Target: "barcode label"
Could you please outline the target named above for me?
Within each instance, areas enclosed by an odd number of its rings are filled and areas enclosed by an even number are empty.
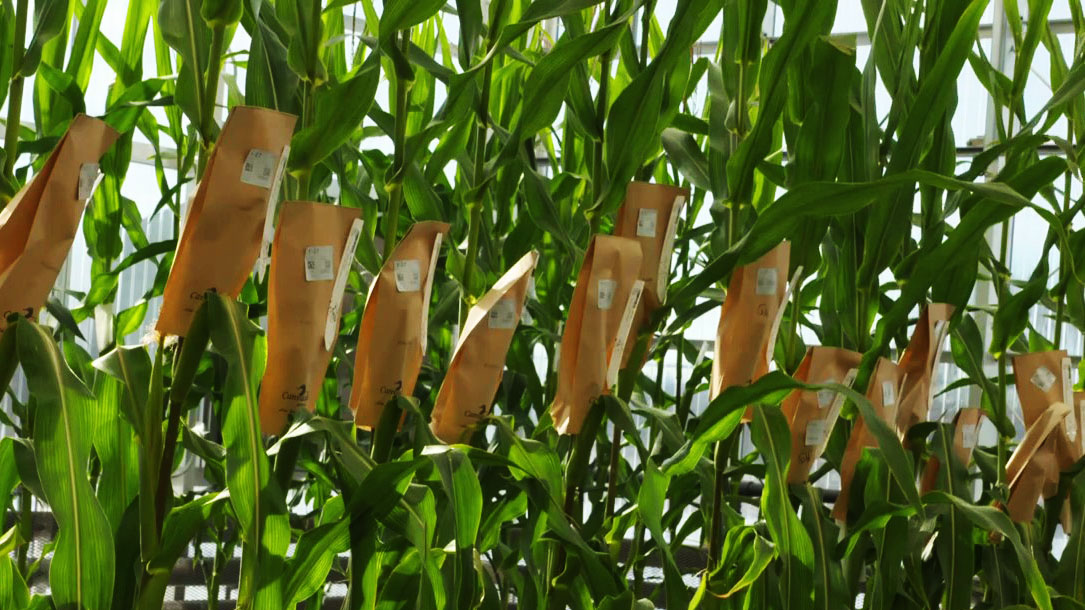
[[[251,149],[248,154],[243,166],[240,180],[244,183],[268,189],[272,183],[279,156],[270,151],[259,149]]]
[[[85,163],[80,166],[78,181],[77,199],[84,202],[92,196],[99,181],[99,165],[96,163]]]
[[[824,442],[827,437],[829,426],[828,420],[824,419],[812,419],[807,424],[805,434],[805,446],[819,446]]]
[[[896,403],[895,384],[891,381],[884,381],[882,384],[882,403],[883,407],[888,407],[893,405]]]
[[[506,330],[515,328],[518,323],[515,301],[510,296],[497,301],[488,313],[487,319],[489,328],[494,329],[502,329]]]
[[[636,236],[641,237],[654,238],[657,233],[657,228],[658,210],[647,208],[641,208],[638,213]]]
[[[597,286],[597,305],[600,310],[609,310],[612,308],[617,286],[617,281],[612,279],[599,279]]]
[[[763,268],[757,270],[756,294],[760,296],[771,296],[777,294],[778,278],[778,274],[776,268]]]
[[[398,292],[415,292],[420,290],[421,286],[421,281],[420,264],[418,260],[412,259],[394,261],[394,272],[396,285]]]
[[[306,248],[304,257],[305,261],[305,277],[307,282],[333,280],[335,276],[334,271],[333,248],[330,244],[325,246],[311,246]]]
[[[979,424],[963,424],[961,432],[961,444],[963,448],[970,449],[975,448],[978,443]]]
[[[1056,376],[1047,368],[1041,365],[1034,373],[1030,380],[1034,385],[1044,392],[1047,392],[1052,386],[1056,380]]]

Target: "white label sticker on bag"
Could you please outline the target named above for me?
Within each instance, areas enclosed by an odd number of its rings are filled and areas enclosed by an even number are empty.
[[[807,422],[805,433],[805,446],[819,446],[826,440],[829,429],[829,421],[826,419],[814,419]]]
[[[77,199],[81,201],[85,201],[91,197],[100,179],[99,164],[95,163],[85,163],[80,166],[78,181]]]
[[[638,213],[636,235],[639,237],[654,238],[657,233],[657,228],[658,210],[647,208],[641,208]]]
[[[818,408],[826,408],[831,405],[836,395],[834,390],[825,388],[817,391]],[[820,383],[825,384],[836,383],[837,380],[832,378],[827,378]]]
[[[421,268],[420,263],[417,259],[395,260],[393,266],[396,286],[398,292],[415,292],[421,290]]]
[[[240,180],[244,183],[268,189],[272,184],[275,170],[280,156],[270,151],[259,149],[251,149],[248,154],[243,166]]]
[[[335,276],[333,257],[334,253],[331,245],[323,246],[311,246],[306,248],[304,257],[305,267],[305,278],[307,282],[333,280]]]
[[[891,381],[884,381],[882,384],[882,406],[886,407],[894,405],[896,403],[895,384]]]
[[[963,424],[961,431],[961,444],[964,449],[972,449],[976,447],[978,442],[979,424]]]
[[[360,219],[355,219],[349,232],[339,264],[333,287],[326,320],[324,340],[326,350],[331,350],[338,333],[338,327],[345,288],[351,266],[354,260],[354,254],[357,248],[364,222]]]
[[[776,268],[762,268],[757,270],[756,294],[760,296],[770,295],[768,296],[777,295],[778,275]]]
[[[1041,365],[1034,373],[1030,380],[1034,385],[1044,392],[1047,392],[1053,385],[1057,378],[1049,369]]]
[[[612,279],[599,279],[597,285],[597,305],[600,310],[609,310],[612,308],[618,282]]]
[[[488,324],[489,328],[506,330],[515,328],[518,324],[517,309],[515,300],[510,297],[505,297],[497,301],[488,313]]]

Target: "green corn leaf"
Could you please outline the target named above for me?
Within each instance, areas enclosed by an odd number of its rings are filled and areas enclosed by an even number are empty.
[[[375,53],[347,80],[324,89],[317,95],[315,117],[312,125],[298,132],[291,143],[290,170],[310,169],[345,143],[358,127],[368,111],[379,83],[380,67],[378,57]]]
[[[284,577],[284,598],[288,603],[288,608],[294,608],[297,603],[310,597],[323,586],[338,554],[347,550],[350,544],[349,527],[350,519],[343,516],[343,501],[341,497],[331,499],[322,512],[320,524],[302,534],[298,541],[295,551],[288,564],[288,569]]]
[[[289,111],[293,109],[292,99],[297,91],[299,81],[298,77],[290,68],[287,57],[287,48],[268,22],[273,14],[270,10],[261,12],[251,34],[252,43],[249,52],[249,63],[246,71],[245,92],[245,104],[270,108],[282,111]]]
[[[67,65],[66,72],[73,78],[78,90],[86,90],[89,83],[94,56],[94,50],[100,30],[100,26],[106,7],[106,0],[88,0],[85,6],[81,7],[82,13],[77,17],[78,27],[72,45]]]
[[[14,446],[15,440],[9,437],[0,438],[0,511],[7,511],[15,488],[19,482],[18,470],[15,460]]]
[[[483,492],[471,462],[464,454],[448,446],[433,445],[426,448],[423,453],[433,461],[440,476],[453,516],[456,545],[454,571],[454,598],[458,607],[470,606],[475,596],[476,580],[474,565],[475,547],[481,521],[483,505]]]
[[[761,68],[758,76],[759,94],[759,107],[756,121],[752,129],[727,162],[727,180],[732,201],[751,202],[753,191],[754,169],[768,154],[771,144],[773,129],[785,105],[787,81],[785,74],[786,67],[795,62],[795,57],[804,52],[817,35],[824,33],[831,25],[837,3],[832,1],[800,0],[792,3],[791,9],[785,16],[784,32],[761,61]]]
[[[956,99],[956,90],[944,84],[955,81],[963,66],[973,45],[979,22],[989,0],[973,0],[956,25],[930,72],[926,75],[913,103],[914,111],[909,114],[901,128],[888,170],[888,174],[896,174],[915,167],[930,135],[942,119],[945,112]],[[867,221],[862,262],[857,281],[860,288],[872,285],[877,275],[896,252],[907,235],[913,199],[909,188],[898,192],[888,205],[879,206],[872,211]]]
[[[135,437],[135,431],[129,420],[121,415],[124,388],[121,382],[112,376],[99,372],[94,378],[94,393],[97,397],[99,407],[97,413],[99,420],[96,426],[97,432],[93,440],[93,445],[100,461],[102,469],[98,484],[98,498],[114,531],[116,531],[127,508],[138,497],[140,476],[139,471],[140,457]]]
[[[751,431],[754,443],[758,448],[766,464],[765,486],[761,498],[761,510],[782,563],[779,585],[784,608],[809,608],[812,600],[814,557],[813,545],[788,497],[787,472],[790,456],[790,435],[785,418],[778,408],[755,405]]]
[[[646,462],[645,467],[645,476],[637,498],[637,510],[645,526],[663,557],[664,584],[668,608],[685,608],[689,603],[681,573],[677,566],[669,543],[663,534],[663,525],[662,520],[668,488],[671,478],[658,469],[652,462]]]
[[[1081,603],[1085,603],[1085,581],[1082,577],[1085,572],[1085,473],[1079,473],[1074,479],[1070,489],[1070,494],[1069,498],[1073,522],[1069,539],[1056,569],[1054,583],[1056,589],[1065,595]]]
[[[29,387],[36,400],[34,432],[34,451],[43,491],[59,527],[49,578],[53,599],[58,606],[72,605],[92,610],[109,608],[112,600],[114,553],[110,524],[87,478],[87,466],[95,432],[96,406],[93,395],[64,362],[57,346],[46,328],[28,321],[20,321],[16,326],[19,359],[26,374]]]
[[[266,343],[259,330],[246,316],[241,304],[216,293],[209,293],[206,301],[212,342],[215,347],[226,359],[228,368],[224,391],[222,434],[227,453],[226,468],[230,501],[239,522],[244,546],[239,591],[239,607],[259,609],[283,608],[280,574],[285,554],[290,541],[289,523],[283,498],[274,478],[270,476],[270,464],[264,448],[259,421],[258,384],[266,359]]]
[[[21,65],[14,67],[14,76],[29,76],[35,73],[41,61],[44,46],[64,30],[69,13],[69,4],[67,0],[43,0],[34,4],[35,10],[33,35],[25,51]]]
[[[937,490],[924,495],[924,502],[929,505],[947,505],[956,509],[975,525],[986,531],[999,534],[1011,543],[1016,554],[1022,575],[1035,602],[1041,610],[1049,610],[1053,608],[1051,598],[1044,578],[1033,555],[1023,542],[1017,530],[1006,514],[995,508],[987,506],[976,506],[960,498]]]
[[[864,183],[840,183],[814,182],[797,185],[762,212],[746,235],[736,245],[707,264],[702,272],[686,281],[676,283],[668,297],[668,302],[689,302],[714,283],[726,277],[736,265],[749,263],[758,258],[782,240],[792,235],[805,223],[812,219],[844,215],[854,213],[889,195],[904,184],[917,182],[950,190],[964,190],[978,194],[1005,205],[989,206],[993,213],[1008,215],[1029,203],[1028,199],[1003,183],[975,183],[957,180],[922,170],[910,170],[903,173]]]

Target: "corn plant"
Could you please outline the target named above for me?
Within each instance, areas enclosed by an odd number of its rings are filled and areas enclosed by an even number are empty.
[[[0,608],[162,609],[181,569],[202,575],[210,609],[235,590],[238,608],[1085,608],[1085,476],[1080,459],[1054,473],[1057,484],[1024,523],[1006,514],[1014,483],[1006,468],[1025,431],[1014,395],[1012,356],[1066,347],[1070,328],[1085,332],[1081,143],[1085,137],[1085,17],[1079,0],[854,0],[367,0],[351,1],[131,0],[0,0],[0,97],[6,100],[0,183],[0,211],[38,174],[77,113],[97,114],[122,135],[100,162],[102,177],[81,220],[82,291],[58,283],[41,317],[9,316],[0,338],[0,385],[7,393],[0,452]],[[226,113],[244,104],[297,116],[279,198],[357,208],[364,224],[346,276],[347,305],[313,412],[294,412],[282,435],[261,434],[259,394],[269,351],[269,282],[256,273],[236,297],[208,292],[183,340],[148,333],[177,253],[187,202],[210,170]],[[579,434],[558,434],[548,411],[557,391],[559,343],[591,237],[613,232],[631,180],[687,187],[691,194],[677,224],[665,301],[640,324],[614,388],[593,400]],[[392,395],[372,431],[355,427],[348,400],[366,294],[412,224],[432,220],[450,224],[433,283],[421,372],[413,393]],[[429,428],[432,410],[471,310],[506,270],[532,250],[539,252],[525,314],[515,331],[497,394],[466,443],[443,444]],[[993,430],[963,462],[952,448],[957,427],[943,416],[900,431],[881,417],[868,392],[880,358],[899,359],[928,302],[952,305],[946,359],[961,375],[929,393],[966,390]],[[707,400],[712,364],[690,329],[728,298],[731,277],[786,240],[792,291],[782,309],[769,372]],[[781,405],[796,391],[842,395],[841,417],[807,483],[790,484],[793,434]],[[851,385],[799,376],[805,353],[814,344],[862,353]],[[1043,255],[1026,280],[1011,276],[1010,225],[1027,217],[1040,219]],[[875,446],[861,450],[844,520],[830,511],[850,435],[866,429]],[[981,112],[990,119],[982,145],[962,141],[953,120]],[[138,162],[152,166],[157,192],[124,188]],[[834,34],[834,19],[853,13],[864,18],[862,39]],[[962,80],[975,78],[989,98],[983,108],[957,95]],[[152,270],[133,304],[120,296],[137,267]],[[104,34],[107,9],[124,16],[119,40]],[[932,487],[916,483],[932,461],[942,465]],[[104,101],[87,96],[95,82],[110,83]],[[40,509],[55,534],[41,547]],[[161,217],[169,230],[160,240],[148,228]],[[1032,68],[1038,55],[1049,58],[1047,75]],[[1068,11],[1063,30],[1048,16]],[[199,484],[180,484],[195,467]]]

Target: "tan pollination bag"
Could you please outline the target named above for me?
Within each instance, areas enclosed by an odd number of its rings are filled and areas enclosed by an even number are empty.
[[[357,426],[369,429],[376,428],[387,400],[396,395],[412,396],[424,357],[428,333],[428,314],[432,284],[443,237],[449,232],[450,224],[426,220],[412,225],[405,237],[398,244],[371,285],[360,325],[350,403]]]
[[[642,182],[631,182],[628,186],[624,202],[619,212],[614,232],[616,236],[634,239],[641,245],[642,259],[638,277],[645,282],[640,317],[650,314],[663,303],[669,278],[670,264],[679,214],[689,198],[689,189],[668,185],[653,184]]]
[[[967,468],[970,463],[972,454],[978,443],[980,427],[985,416],[981,408],[975,407],[961,408],[954,418],[954,433],[952,449],[958,460]],[[932,456],[925,465],[921,480],[921,495],[935,489],[941,467],[940,461],[936,456]]]
[[[851,486],[857,466],[865,448],[878,446],[877,439],[869,429],[862,415],[857,413],[841,463],[840,473],[841,487],[832,512],[833,517],[838,521],[846,521]],[[866,397],[873,407],[877,415],[892,429],[898,410],[898,395],[903,375],[897,364],[885,358],[880,358],[869,381]]]
[[[118,133],[101,120],[78,113],[42,168],[14,197],[0,213],[0,334],[7,327],[6,318],[15,312],[33,320],[45,304],[77,233],[85,204],[92,194],[99,176],[98,161],[118,137]]]
[[[843,395],[828,389],[818,391],[802,390],[792,391],[783,402],[781,408],[788,422],[791,436],[791,456],[788,475],[788,484],[801,484],[807,481],[813,464],[822,454],[845,399]],[[839,383],[848,387],[853,383],[863,354],[841,348],[816,346],[808,349],[795,375],[796,379],[808,383]]]
[[[269,200],[278,190],[296,117],[264,108],[238,106],[232,109],[215,145],[203,177],[189,206],[171,271],[165,287],[163,305],[156,328],[160,334],[184,336],[188,331],[193,315],[209,290],[236,298],[250,275],[259,253],[266,216],[275,212],[269,209]]]
[[[773,346],[787,291],[790,243],[785,240],[753,263],[736,268],[733,272],[722,308],[718,327],[710,389],[710,398],[714,398],[727,388],[751,383],[767,373],[769,364],[768,358]],[[748,408],[742,420],[747,423],[752,417],[752,411]]]
[[[264,434],[280,434],[285,430],[289,416],[296,408],[313,411],[337,336],[342,292],[362,227],[360,210],[315,202],[285,202],[279,215],[279,227],[274,239],[268,293],[268,358],[259,398],[261,424]],[[325,340],[329,326],[331,341]]]
[[[635,181],[629,184],[623,204],[618,214],[614,235],[637,240],[641,244],[642,258],[639,277],[644,283],[644,293],[625,342],[627,347],[623,355],[621,365],[623,369],[627,364],[640,329],[647,323],[649,317],[665,300],[674,243],[680,213],[691,195],[688,188]]]
[[[469,438],[479,420],[487,416],[500,385],[508,349],[520,320],[533,271],[539,255],[533,251],[525,255],[503,275],[485,295],[470,310],[436,399],[431,418],[431,429],[438,438],[447,443],[461,442]]]
[[[914,425],[926,420],[933,398],[934,374],[943,345],[948,334],[949,321],[955,309],[952,305],[937,303],[933,303],[926,306],[921,314],[911,338],[899,361],[903,382],[900,393],[900,401],[895,420],[897,430],[901,437],[905,438],[909,429]]]
[[[559,357],[556,394],[550,410],[555,428],[560,434],[577,434],[594,400],[615,385],[629,334],[644,286],[638,275],[642,259],[640,245],[636,240],[612,236],[596,235],[589,246],[578,276],[562,338]]]
[[[1072,387],[1071,362],[1066,352],[1061,349],[1015,356],[1013,360],[1015,383],[1027,432],[1007,464],[1007,477],[1010,481],[1011,493],[1008,509],[1012,518],[1017,521],[1030,521],[1037,501],[1041,495],[1047,499],[1057,492],[1059,472],[1068,468],[1081,456],[1078,440],[1077,420],[1073,415],[1074,393]]]
[[[1055,402],[1049,406],[1027,430],[1022,440],[1008,461],[1006,467],[1007,477],[1011,491],[1007,509],[1010,516],[1014,521],[1024,523],[1032,520],[1037,502],[1041,496],[1050,497],[1056,490],[1060,471],[1055,452],[1044,446],[1069,413],[1071,409],[1065,403]]]

